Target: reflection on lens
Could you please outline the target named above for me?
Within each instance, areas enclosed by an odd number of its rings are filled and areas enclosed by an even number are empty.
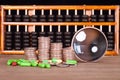
[[[86,39],[86,35],[84,31],[82,31],[78,33],[76,37],[77,40],[81,42],[85,40]]]

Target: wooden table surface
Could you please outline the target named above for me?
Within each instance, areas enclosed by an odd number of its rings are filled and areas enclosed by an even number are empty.
[[[0,55],[0,80],[120,80],[120,56],[105,56],[100,60],[98,62],[94,62],[88,63],[79,62],[77,66],[73,66],[65,68],[60,68],[55,66],[50,69],[42,69],[38,67],[22,67],[18,66],[14,67],[10,66],[6,66],[8,65],[6,64],[8,59],[12,59],[13,58],[17,59],[24,58],[24,55]]]

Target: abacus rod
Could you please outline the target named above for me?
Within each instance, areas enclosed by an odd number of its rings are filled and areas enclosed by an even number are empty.
[[[75,15],[79,14],[78,13],[76,8],[75,11]]]
[[[8,15],[11,15],[11,10],[9,8],[8,13]]]
[[[75,25],[75,33],[77,30],[77,25]]]
[[[42,8],[41,13],[41,15],[44,15],[44,10]]]
[[[111,25],[109,25],[108,30],[110,33],[111,31]]]
[[[11,27],[12,26],[8,25],[8,32],[11,32]]]
[[[66,28],[66,32],[69,32],[69,26],[67,24]]]
[[[17,8],[17,15],[19,15],[19,10]]]
[[[27,25],[25,25],[25,32],[27,32]]]
[[[17,30],[15,31],[19,32],[19,25],[17,25]]]
[[[111,15],[111,9],[109,9],[109,15]]]
[[[35,8],[33,11],[34,15],[36,15]]]
[[[42,25],[41,28],[41,32],[44,32],[44,25]]]
[[[33,25],[33,30],[35,33],[35,25]]]
[[[66,13],[66,15],[69,15],[69,10],[67,8]]]
[[[103,10],[101,8],[100,10],[100,15],[102,15],[103,14]]]
[[[52,32],[52,25],[50,25],[50,32]]]
[[[83,25],[83,28],[85,28],[85,25]]]
[[[58,25],[58,32],[61,32],[60,27],[60,25]]]
[[[100,29],[102,32],[102,25],[100,25]]]
[[[58,13],[58,15],[61,15],[61,10],[59,8]]]
[[[94,9],[92,9],[92,15],[94,15]]]
[[[83,11],[83,15],[87,14],[86,13],[84,8]]]
[[[25,15],[27,15],[27,9],[25,9]]]
[[[50,8],[50,15],[52,15],[52,10]]]

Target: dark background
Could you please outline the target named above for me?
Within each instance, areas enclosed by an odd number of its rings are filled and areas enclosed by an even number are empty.
[[[32,4],[37,5],[84,5],[82,4],[91,5],[119,5],[120,4],[120,0],[0,0],[0,4],[3,5],[34,5]]]

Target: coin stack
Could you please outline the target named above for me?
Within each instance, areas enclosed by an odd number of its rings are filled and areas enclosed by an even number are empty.
[[[36,53],[36,48],[34,47],[26,47],[24,50],[25,55],[28,60],[37,60],[37,57],[35,51]]]
[[[63,59],[64,61],[69,60],[75,60],[75,54],[71,47],[65,47],[67,48],[63,48]]]
[[[49,60],[49,56],[50,46],[50,38],[48,37],[38,37],[38,57],[40,61],[47,60]]]
[[[50,47],[51,46],[50,52],[51,58],[51,59],[54,58],[58,59],[62,59],[62,47],[63,47],[62,43],[51,43]]]

